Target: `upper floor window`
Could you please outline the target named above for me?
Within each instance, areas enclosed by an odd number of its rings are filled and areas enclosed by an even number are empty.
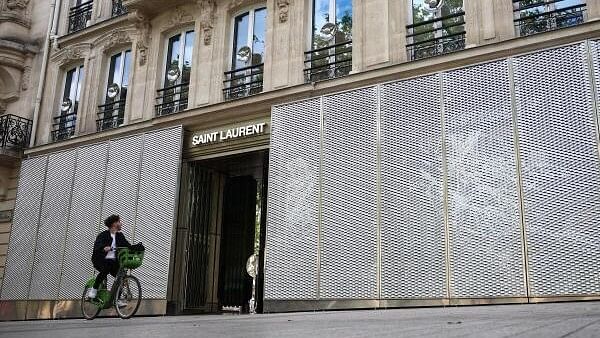
[[[112,56],[110,60],[108,78],[106,86],[104,104],[99,106],[97,124],[98,131],[117,127],[123,123],[125,107],[129,82],[129,77],[131,65],[131,50],[127,50]]]
[[[263,84],[263,75],[265,50],[266,24],[267,11],[265,7],[254,9],[239,15],[234,18],[233,27],[233,41],[231,53],[231,70],[225,73],[225,81],[224,96],[225,100],[233,99],[243,97],[262,92]]]
[[[410,15],[410,23],[407,27],[407,50],[409,59],[414,60],[443,54],[459,50],[464,49],[465,45],[465,26],[463,4],[463,0],[412,0]]]
[[[68,33],[76,32],[85,28],[89,25],[91,18],[92,14],[93,0],[71,0],[71,7],[69,11],[69,20]]]
[[[586,3],[582,0],[527,0],[523,1],[517,0],[513,0],[513,8],[515,25],[518,35],[525,36],[538,33],[576,25],[583,23],[585,19]]]
[[[186,109],[188,103],[189,83],[191,75],[192,63],[193,47],[195,36],[194,30],[186,30],[175,35],[168,39],[166,47],[166,53],[163,83],[163,88],[157,91],[157,97],[156,112],[159,116],[181,111]]]
[[[311,50],[305,53],[305,77],[306,81],[311,82],[333,78],[349,74],[352,67],[352,0],[313,0]]]
[[[54,119],[52,131],[52,139],[55,141],[66,139],[70,137],[74,134],[82,86],[84,75],[84,67],[82,65],[72,68],[66,72],[62,100],[60,105],[59,112]]]

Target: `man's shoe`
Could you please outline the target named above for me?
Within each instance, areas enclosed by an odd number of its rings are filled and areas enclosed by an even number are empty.
[[[97,294],[97,289],[93,288],[89,288],[91,289],[88,289],[87,297],[91,299],[92,299],[96,298]]]
[[[127,304],[127,301],[118,299],[116,303],[119,308],[127,306],[128,302]]]

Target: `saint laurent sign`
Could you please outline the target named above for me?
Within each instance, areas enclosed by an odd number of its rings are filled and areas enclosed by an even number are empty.
[[[263,134],[265,130],[266,123],[260,123],[239,127],[207,133],[195,135],[192,138],[192,145],[196,146],[199,145],[220,142],[231,139],[250,136]]]

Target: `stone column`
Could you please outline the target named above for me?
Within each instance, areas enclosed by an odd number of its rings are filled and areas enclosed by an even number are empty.
[[[200,19],[196,22],[197,38],[197,46],[193,59],[193,73],[192,77],[193,83],[193,88],[195,100],[190,100],[190,106],[202,106],[210,103],[211,82],[212,76],[217,76],[220,72],[213,59],[215,44],[214,30],[217,23],[216,18],[217,5],[215,1],[211,0],[205,0],[199,2]]]
[[[407,31],[406,27],[409,23],[409,16],[412,15],[412,5],[411,0],[388,0],[389,40],[389,44],[390,60],[392,64],[402,63],[407,61],[406,42]]]
[[[492,43],[510,39],[515,37],[514,20],[512,2],[503,0],[491,0],[485,3],[477,0],[464,0],[466,39],[466,46],[470,47]]]

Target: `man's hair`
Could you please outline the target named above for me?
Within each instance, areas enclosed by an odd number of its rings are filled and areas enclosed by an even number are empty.
[[[116,215],[113,214],[106,218],[104,221],[105,226],[109,228],[116,222],[120,220],[120,216]]]

